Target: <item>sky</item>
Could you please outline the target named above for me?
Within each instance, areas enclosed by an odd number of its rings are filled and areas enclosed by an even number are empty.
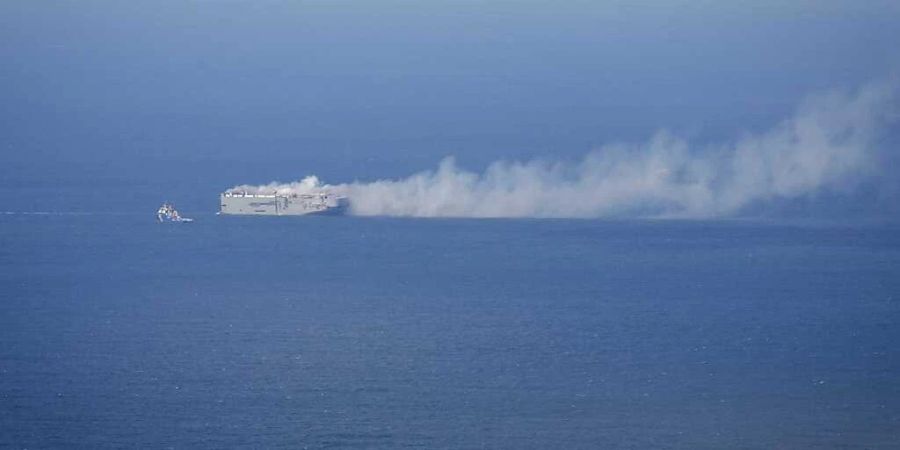
[[[444,157],[454,157],[456,166],[478,172],[498,161],[545,159],[577,164],[588,154],[615,143],[641,143],[666,130],[698,147],[731,145],[747,135],[764,134],[792,116],[808,96],[835,90],[850,92],[897,75],[900,65],[900,5],[889,1],[644,1],[640,2],[560,1],[77,1],[42,2],[9,0],[0,3],[0,120],[1,190],[117,190],[137,196],[140,203],[180,197],[195,209],[215,208],[215,193],[237,184],[297,180],[312,174],[333,183],[399,178],[436,167]]]

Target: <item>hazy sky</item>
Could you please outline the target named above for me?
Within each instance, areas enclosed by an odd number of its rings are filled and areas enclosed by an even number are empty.
[[[572,160],[611,141],[645,141],[663,127],[700,142],[734,139],[743,131],[765,130],[789,115],[804,96],[829,88],[852,88],[896,73],[900,65],[900,3],[888,1],[696,1],[551,1],[24,1],[0,1],[0,148],[7,167],[4,176],[56,165],[83,166],[94,176],[105,175],[103,166],[120,172],[165,164],[192,169],[201,189],[218,189],[238,183],[296,179],[313,172],[333,181],[394,177],[432,166],[444,156],[454,155],[461,166],[478,169],[497,159],[527,159],[537,156]]]

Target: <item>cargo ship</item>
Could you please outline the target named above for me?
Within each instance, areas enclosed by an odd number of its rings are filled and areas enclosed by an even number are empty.
[[[341,214],[346,210],[348,203],[347,198],[325,191],[304,194],[294,193],[285,194],[275,193],[268,194],[229,190],[220,194],[220,209],[219,214],[230,215],[258,215],[293,216],[317,214]]]

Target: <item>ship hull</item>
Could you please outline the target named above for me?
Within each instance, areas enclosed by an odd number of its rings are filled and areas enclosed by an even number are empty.
[[[293,216],[314,215],[325,215],[342,214],[346,209],[347,205],[344,199],[325,201],[321,198],[310,196],[251,195],[234,195],[220,194],[220,214],[229,215]]]

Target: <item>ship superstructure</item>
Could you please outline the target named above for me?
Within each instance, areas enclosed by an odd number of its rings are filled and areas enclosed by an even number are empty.
[[[241,215],[296,215],[341,213],[347,206],[347,198],[325,191],[301,194],[297,193],[284,194],[274,193],[269,194],[261,193],[252,193],[230,190],[220,194],[220,214]]]

